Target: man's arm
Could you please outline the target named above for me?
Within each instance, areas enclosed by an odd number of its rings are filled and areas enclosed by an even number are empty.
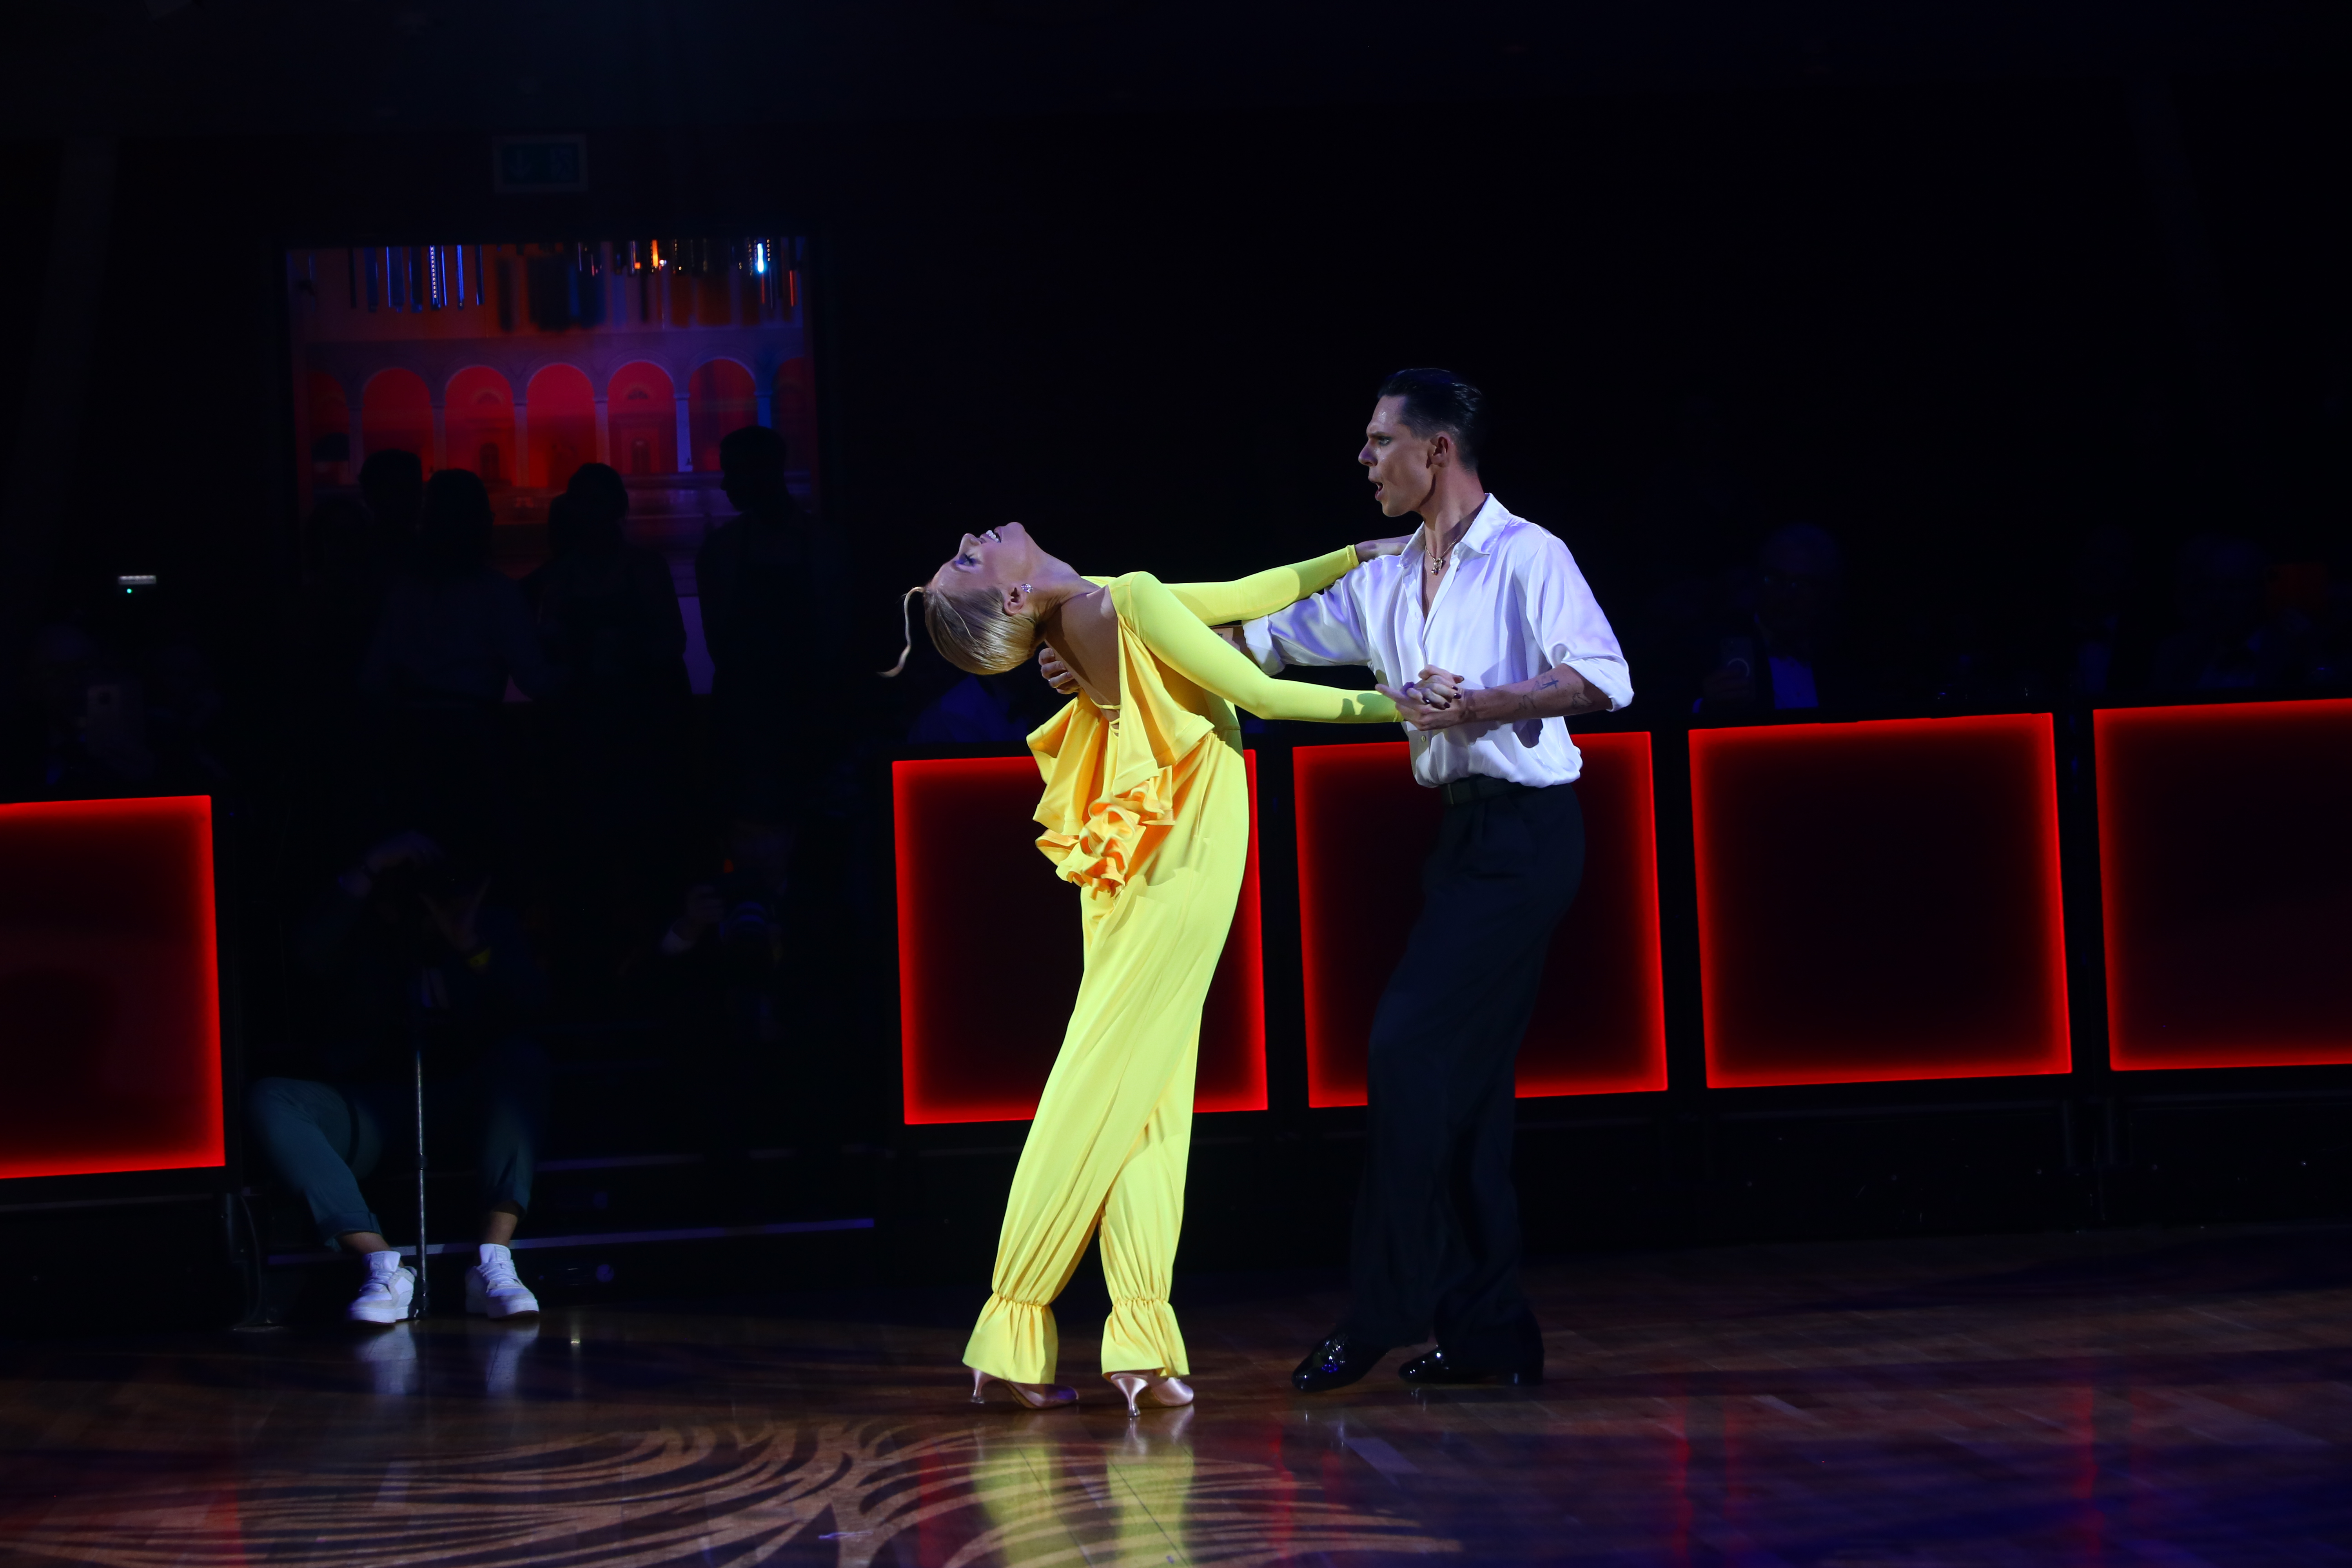
[[[1265,673],[1276,674],[1291,666],[1342,666],[1372,664],[1372,656],[1366,626],[1368,616],[1360,588],[1371,572],[1363,569],[1349,574],[1327,590],[1302,599],[1272,616],[1244,623],[1236,645]]]
[[[1498,687],[1463,689],[1460,677],[1433,666],[1423,669],[1415,684],[1400,690],[1382,686],[1380,690],[1397,703],[1400,718],[1425,733],[1470,723],[1505,724],[1612,710],[1612,699],[1564,662],[1528,679]]]

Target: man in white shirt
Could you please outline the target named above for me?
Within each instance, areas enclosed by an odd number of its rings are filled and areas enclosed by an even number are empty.
[[[1405,719],[1414,777],[1446,801],[1439,838],[1422,871],[1425,903],[1379,1005],[1370,1040],[1367,1158],[1353,1228],[1351,1310],[1292,1374],[1302,1393],[1340,1387],[1362,1378],[1389,1349],[1436,1338],[1438,1347],[1401,1369],[1411,1384],[1541,1380],[1541,1336],[1518,1287],[1518,1208],[1510,1178],[1515,1058],[1531,1015],[1550,937],[1577,889],[1583,862],[1583,825],[1572,786],[1581,769],[1565,719],[1624,707],[1633,696],[1620,646],[1564,542],[1486,494],[1476,469],[1482,398],[1476,388],[1443,370],[1403,370],[1382,385],[1360,454],[1384,515],[1422,519],[1401,554],[1372,558],[1326,592],[1243,628],[1237,640],[1269,672],[1292,665],[1368,665]]]

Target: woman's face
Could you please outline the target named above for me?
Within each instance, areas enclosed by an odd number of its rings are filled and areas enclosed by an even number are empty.
[[[1001,601],[1036,577],[1040,553],[1022,524],[1010,522],[977,534],[963,534],[957,552],[936,572],[929,586],[936,590],[949,590],[963,595],[982,592]]]

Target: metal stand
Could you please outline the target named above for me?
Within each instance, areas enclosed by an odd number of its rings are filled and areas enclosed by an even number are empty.
[[[420,976],[419,990],[413,1014],[413,1052],[415,1070],[415,1120],[417,1277],[411,1317],[423,1318],[429,1310],[429,1255],[426,1207],[426,1163],[425,1121],[425,1035],[423,984]]]

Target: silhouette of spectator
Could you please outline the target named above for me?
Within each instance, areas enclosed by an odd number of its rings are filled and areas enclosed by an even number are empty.
[[[105,653],[99,642],[77,626],[60,621],[42,627],[33,637],[19,677],[16,708],[6,740],[6,796],[15,799],[97,798],[154,793],[159,778],[158,759],[149,741],[144,684],[132,670]]]
[[[184,636],[164,638],[148,661],[145,720],[150,748],[156,758],[159,780],[169,794],[226,794],[234,781],[226,759],[223,719],[225,702],[209,658],[201,645]]]
[[[541,635],[567,675],[566,685],[541,711],[554,770],[556,815],[570,844],[599,844],[600,855],[557,855],[551,862],[563,888],[555,905],[568,927],[564,950],[581,962],[580,974],[610,974],[619,952],[668,896],[678,869],[671,844],[684,814],[683,760],[691,734],[691,694],[684,658],[685,629],[668,563],[657,551],[627,542],[623,530],[629,497],[619,474],[604,464],[585,464],[549,509],[552,557],[525,582]]]
[[[740,515],[712,531],[697,554],[696,571],[704,631],[714,666],[713,693],[721,767],[737,792],[760,796],[781,789],[805,797],[805,749],[792,720],[806,679],[805,650],[812,646],[839,646],[839,595],[810,592],[812,584],[834,581],[832,555],[817,528],[786,488],[784,437],[756,425],[729,433],[719,444],[724,489]]]
[[[381,583],[400,567],[413,544],[420,521],[426,483],[421,460],[415,453],[389,448],[370,453],[362,463],[357,480],[362,504],[373,524],[373,538],[368,546],[373,576]]]
[[[463,1150],[476,1161],[481,1187],[480,1259],[467,1273],[467,1310],[503,1318],[538,1310],[538,1303],[515,1276],[508,1243],[530,1205],[534,1167],[547,1117],[549,1063],[533,1033],[545,989],[515,916],[489,900],[488,874],[443,853],[436,842],[412,831],[378,843],[334,881],[299,934],[297,948],[317,989],[318,1019],[303,1077],[262,1077],[250,1085],[247,1100],[255,1141],[280,1177],[305,1199],[322,1242],[363,1257],[369,1273],[348,1314],[353,1321],[384,1324],[406,1318],[415,1280],[389,1245],[358,1184],[380,1163],[406,1164],[415,1149],[415,1056],[423,1051],[428,1161],[442,1162],[435,1148]]]
[[[1773,531],[1760,551],[1745,622],[1735,619],[1717,638],[1693,710],[1715,719],[1853,705],[1864,700],[1868,679],[1846,661],[1837,637],[1837,614],[1844,580],[1843,559],[1835,540],[1825,531],[1811,524],[1794,524]]]
[[[501,813],[507,790],[499,710],[510,681],[529,697],[546,697],[560,685],[560,670],[544,656],[520,588],[487,564],[494,523],[487,490],[476,476],[463,469],[444,469],[427,484],[412,560],[392,581],[362,669],[362,689],[377,704],[382,722],[375,771],[392,793],[381,805],[407,818],[487,824]]]
[[[291,701],[300,720],[296,729],[301,784],[298,797],[312,815],[317,845],[347,842],[349,831],[336,831],[352,805],[355,709],[361,671],[382,610],[387,557],[374,518],[363,503],[347,497],[327,497],[316,504],[304,530],[301,584],[295,607]]]
[[[2247,540],[2209,533],[2186,540],[2176,557],[2175,596],[2182,627],[2158,646],[2152,663],[2151,686],[2164,692],[2283,687],[2300,681],[2309,624],[2291,611],[2272,612],[2265,601],[2271,565],[2261,547]]]
[[[1900,623],[1875,628],[1876,636],[1852,638],[1871,647],[1874,689],[1943,708],[2006,710],[2043,702],[2049,690],[2036,605],[2046,598],[2045,574],[2034,572],[2036,551],[2031,539],[2002,534],[2000,523],[1971,519],[1938,530],[1920,529],[1926,539],[1905,578],[1908,592],[1894,603],[1905,613]]]

